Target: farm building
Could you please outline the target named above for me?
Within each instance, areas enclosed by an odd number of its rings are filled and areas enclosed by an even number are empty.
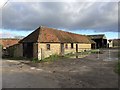
[[[22,44],[16,43],[18,44],[15,44],[7,48],[7,51],[10,57],[23,57],[23,48]]]
[[[95,44],[95,42],[93,41],[88,37],[84,35],[76,34],[72,33],[59,30],[51,28],[41,26],[38,28],[26,37],[19,41],[19,44],[17,45],[12,46],[11,48],[13,48],[12,50],[16,48],[20,48],[16,50],[20,50],[18,51],[16,51],[16,53],[19,52],[19,55],[17,53],[16,56],[21,56],[22,55],[24,57],[31,58],[35,58],[42,59],[50,56],[51,55],[57,54],[59,55],[63,55],[69,53],[80,52],[82,50],[89,50],[91,49],[91,45]],[[23,49],[21,50],[19,49]]]
[[[7,55],[9,53],[6,51],[6,47],[7,48],[13,45],[18,43],[20,40],[21,39],[11,38],[1,38],[0,40],[0,44],[2,48],[2,55]]]
[[[108,41],[108,47],[111,48],[113,47],[113,40],[111,39],[109,40]]]
[[[0,45],[2,45],[3,49],[6,49],[8,47],[18,43],[20,40],[21,39],[11,38],[1,38],[0,41]]]
[[[88,35],[95,43],[96,41],[96,46],[94,47],[99,48],[106,48],[107,46],[107,39],[105,35],[104,34],[101,34],[97,35]]]
[[[120,47],[120,39],[111,39],[109,40],[108,41],[108,46],[109,48],[116,47]]]

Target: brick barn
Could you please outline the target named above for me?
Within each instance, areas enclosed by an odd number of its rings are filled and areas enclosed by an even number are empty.
[[[109,48],[116,47],[120,47],[120,39],[109,39],[108,42],[108,46]]]
[[[21,39],[11,38],[1,38],[0,40],[0,44],[2,48],[1,47],[2,51],[2,56],[7,55],[8,55],[8,53],[6,49],[11,46],[13,46],[13,45],[18,43],[20,40]]]
[[[42,26],[41,26],[38,28],[30,34],[21,40],[20,40],[18,45],[16,45],[16,49],[18,47],[23,50],[18,50],[22,52],[18,54],[20,55],[16,55],[18,56],[21,56],[29,58],[35,58],[42,59],[50,56],[51,55],[57,54],[59,55],[63,55],[69,53],[80,52],[82,50],[90,50],[91,48],[91,44],[95,44],[95,42],[91,40],[87,36],[78,34],[74,34],[74,33],[67,32],[60,30],[55,29]]]

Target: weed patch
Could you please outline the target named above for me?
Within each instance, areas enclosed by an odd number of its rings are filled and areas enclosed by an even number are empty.
[[[37,58],[32,58],[32,60],[30,60],[34,63],[37,63],[41,61],[42,60],[40,60]]]
[[[42,60],[42,61],[46,62],[51,61],[55,61],[59,59],[63,59],[66,58],[66,57],[55,54],[54,55],[50,55],[50,56]]]

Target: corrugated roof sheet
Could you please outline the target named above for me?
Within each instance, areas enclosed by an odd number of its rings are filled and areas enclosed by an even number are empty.
[[[92,39],[99,39],[104,37],[106,35],[102,34],[97,34],[99,35],[87,35]]]
[[[40,27],[33,32],[29,35],[20,41],[21,42],[39,42],[48,43],[46,42],[50,43],[51,42],[52,43],[53,42],[68,43],[74,43],[72,42],[77,43],[92,43],[95,41],[90,40],[87,36],[78,34],[70,33],[71,32],[66,32],[64,31],[51,28],[45,27],[41,26],[43,27]]]

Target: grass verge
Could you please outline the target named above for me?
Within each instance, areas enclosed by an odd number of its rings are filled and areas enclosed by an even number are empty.
[[[46,62],[53,61],[55,61],[60,59],[64,59],[68,57],[58,55],[56,54],[53,55],[50,55],[50,56],[40,61]]]
[[[41,60],[37,59],[39,58],[34,58],[30,60],[34,63],[46,62],[50,62],[55,61],[60,59],[64,59],[68,57],[64,56],[61,56],[56,54],[52,55],[50,55],[50,56]]]

